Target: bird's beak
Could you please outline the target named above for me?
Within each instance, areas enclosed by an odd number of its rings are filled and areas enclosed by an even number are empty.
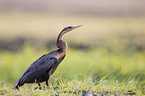
[[[73,29],[75,29],[84,25],[79,25],[77,26],[72,26]]]

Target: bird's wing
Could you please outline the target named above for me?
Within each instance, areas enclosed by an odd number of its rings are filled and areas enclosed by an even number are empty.
[[[45,64],[46,54],[45,54],[43,55],[33,62],[27,69],[23,75],[27,74],[28,72],[34,70],[38,68],[36,67],[41,67],[39,66],[43,65],[44,62]]]
[[[30,66],[25,72],[19,80],[18,82],[19,84],[17,85],[22,85],[28,77],[31,78],[36,78],[40,76],[45,72],[48,70],[48,72],[51,68],[51,67],[56,61],[54,58],[46,56],[47,55],[44,55],[42,56],[33,63],[30,65]]]

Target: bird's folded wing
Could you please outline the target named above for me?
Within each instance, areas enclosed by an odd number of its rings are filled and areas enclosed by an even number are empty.
[[[46,56],[44,55],[42,56],[33,63],[32,63],[28,69],[27,69],[18,82],[23,84],[28,77],[35,78],[39,77],[40,76],[45,72],[50,70],[51,66],[57,61],[54,59],[52,59],[48,57],[49,58],[44,57]]]

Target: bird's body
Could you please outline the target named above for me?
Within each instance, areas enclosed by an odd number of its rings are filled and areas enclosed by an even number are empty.
[[[19,87],[24,85],[24,83],[31,83],[36,82],[40,87],[40,83],[46,81],[46,85],[49,86],[48,79],[49,81],[49,78],[54,72],[57,68],[60,63],[65,57],[67,53],[67,44],[66,42],[62,40],[62,36],[66,33],[78,27],[81,27],[79,26],[70,26],[65,28],[64,28],[59,35],[57,39],[57,45],[58,49],[50,52],[49,53],[44,55],[39,58],[28,67],[28,68],[18,81],[16,85],[15,84],[14,89],[19,89]]]
[[[60,62],[64,59],[65,55],[66,54],[60,53],[57,51],[59,50],[54,50],[56,51],[53,51],[49,53],[42,56],[33,63],[30,66],[25,72],[19,80],[17,84],[16,85],[16,89],[19,85],[19,88],[21,85],[22,87],[24,83],[34,83],[32,82],[40,83],[45,81],[47,82],[51,74],[53,74]]]

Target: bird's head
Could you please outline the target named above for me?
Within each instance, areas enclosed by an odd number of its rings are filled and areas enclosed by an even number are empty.
[[[66,33],[70,31],[79,27],[83,25],[79,25],[77,26],[69,26],[64,28],[61,32]]]
[[[60,48],[63,46],[67,47],[65,46],[67,46],[66,42],[63,41],[62,38],[63,40],[63,35],[68,32],[81,26],[83,25],[79,25],[77,26],[69,26],[64,28],[59,34],[57,40],[57,47]],[[65,44],[65,45],[64,46],[64,44]]]

